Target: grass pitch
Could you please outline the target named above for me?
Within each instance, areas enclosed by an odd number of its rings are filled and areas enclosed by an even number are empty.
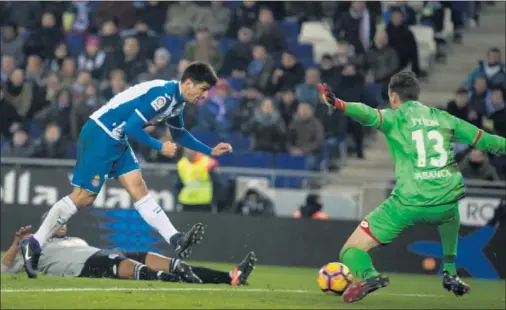
[[[390,274],[391,284],[386,288],[372,294],[357,304],[345,304],[340,297],[324,295],[319,289],[316,282],[318,269],[258,266],[250,276],[250,286],[232,287],[225,285],[199,285],[166,283],[155,281],[136,281],[101,279],[64,278],[39,275],[35,280],[28,279],[25,274],[1,275],[1,309],[53,309],[62,308],[71,309],[112,308],[116,309],[127,308],[131,309],[140,308],[148,309],[161,308],[234,308],[238,309],[283,308],[343,308],[376,309],[380,308],[417,309],[505,309],[505,282],[466,279],[472,286],[471,294],[458,298],[442,289],[440,277],[435,276]],[[198,264],[228,271],[233,266],[220,264]]]

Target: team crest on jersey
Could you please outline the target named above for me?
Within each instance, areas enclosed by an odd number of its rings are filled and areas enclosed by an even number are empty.
[[[91,182],[91,185],[94,187],[98,187],[100,184],[100,176],[98,175],[96,175]]]
[[[165,97],[161,96],[159,97],[157,97],[153,102],[152,100],[151,105],[155,111],[158,111],[163,108],[167,101]]]

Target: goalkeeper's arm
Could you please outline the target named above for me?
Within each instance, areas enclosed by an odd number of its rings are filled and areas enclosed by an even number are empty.
[[[506,138],[499,136],[490,134],[465,121],[455,117],[453,117],[455,124],[455,138],[457,142],[468,144],[482,151],[499,155],[506,155]]]

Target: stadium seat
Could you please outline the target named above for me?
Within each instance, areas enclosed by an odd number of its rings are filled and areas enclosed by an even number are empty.
[[[300,32],[298,39],[298,42],[304,44],[313,44],[313,53],[314,59],[319,61],[323,55],[323,54],[328,53],[333,54],[335,51],[337,43],[331,31],[331,27],[326,23],[318,21],[308,21],[303,23]]]
[[[42,131],[41,125],[36,122],[31,122],[28,129],[29,131],[29,135],[31,139],[36,140],[40,138]]]
[[[243,136],[242,134],[238,133],[232,133],[226,136],[226,141],[232,145],[234,149],[234,151],[249,151],[251,147],[251,138]]]
[[[226,78],[230,86],[234,91],[238,91],[238,92],[244,89],[245,84],[245,80],[241,78],[227,77],[229,78]]]
[[[223,38],[219,40],[219,44],[221,52],[226,53],[228,51],[235,41],[231,39]]]
[[[233,166],[237,167],[250,168],[266,168],[264,169],[272,168],[274,160],[274,156],[270,153],[264,152],[238,152],[230,154],[235,158],[232,161]]]
[[[212,132],[203,131],[197,130],[192,130],[192,135],[199,140],[205,144],[213,146],[219,143],[221,139],[220,138],[216,133]]]
[[[300,29],[299,24],[289,19],[285,19],[282,24],[283,29],[283,33],[288,43],[297,42]]]
[[[419,54],[420,69],[427,71],[430,67],[433,59],[436,53],[436,43],[434,39],[434,31],[432,27],[420,25],[410,26],[410,30],[412,31],[415,38],[418,46]]]
[[[296,43],[291,45],[291,48],[297,57],[299,59],[303,62],[306,67],[308,67],[314,64],[313,49],[313,45],[311,44],[300,44]]]
[[[287,153],[280,153],[275,155],[275,169],[296,170],[306,170],[306,157],[302,156],[293,156]],[[301,188],[304,182],[305,178],[297,176],[290,176],[276,175],[275,188]]]
[[[75,58],[77,58],[84,49],[84,37],[82,34],[72,33],[68,33],[66,36],[66,43],[67,41],[69,55]]]
[[[188,36],[180,36],[166,35],[161,37],[161,45],[167,49],[171,54],[171,63],[177,64],[184,54],[184,48],[187,42],[189,42],[192,38]]]

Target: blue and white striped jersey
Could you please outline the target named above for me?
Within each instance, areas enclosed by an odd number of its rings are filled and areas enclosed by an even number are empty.
[[[135,85],[116,95],[106,104],[90,116],[108,135],[117,140],[125,139],[124,128],[129,119],[136,114],[135,118],[140,117],[146,124],[167,121],[169,126],[178,129],[183,129],[182,113],[185,103],[181,93],[180,85],[180,81],[152,80]]]

